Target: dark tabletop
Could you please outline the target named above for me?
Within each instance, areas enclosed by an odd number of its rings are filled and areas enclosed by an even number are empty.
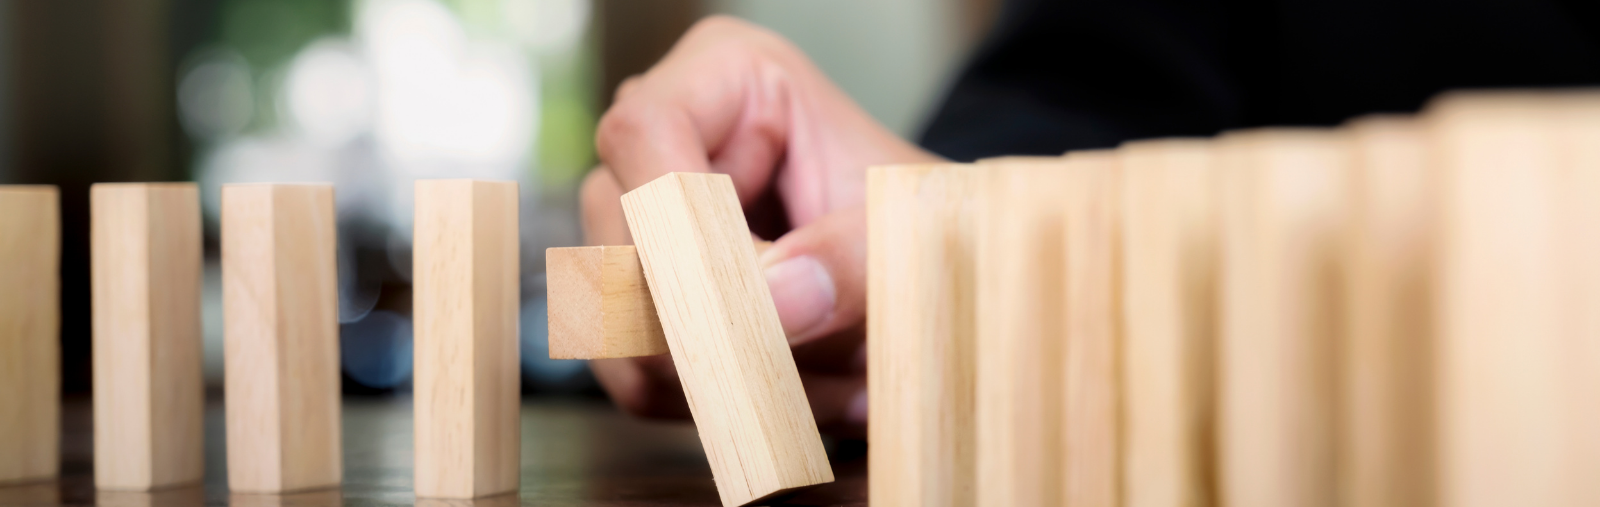
[[[223,408],[219,401],[209,402],[206,413],[206,471],[204,484],[149,493],[97,492],[93,485],[92,407],[88,398],[67,400],[63,406],[62,477],[57,481],[0,487],[0,506],[114,505],[119,506],[370,506],[415,505],[492,507],[511,506],[720,506],[708,465],[692,424],[635,421],[600,400],[525,400],[522,409],[521,494],[466,501],[418,501],[412,490],[412,407],[409,398],[346,398],[343,405],[345,481],[340,489],[284,495],[229,495],[226,484]],[[865,462],[859,445],[830,444],[837,482],[801,491],[770,505],[819,506],[857,506],[866,504]]]

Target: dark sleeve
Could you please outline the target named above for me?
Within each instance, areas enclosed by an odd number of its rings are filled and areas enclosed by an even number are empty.
[[[1228,31],[1225,7],[1207,1],[1153,0],[1015,0],[1007,2],[994,30],[955,83],[922,134],[920,142],[927,149],[952,159],[965,161],[1004,154],[1060,154],[1069,150],[1110,147],[1130,139],[1179,135],[1209,135],[1239,122],[1240,80],[1226,69],[1240,62],[1227,62],[1225,35],[1237,36],[1239,30]]]

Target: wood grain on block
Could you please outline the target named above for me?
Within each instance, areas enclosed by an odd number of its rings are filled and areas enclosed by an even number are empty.
[[[226,413],[229,485],[232,492],[273,493],[337,486],[341,481],[340,386],[336,280],[334,191],[330,185],[247,184],[222,187],[222,250],[224,305]]]
[[[475,498],[516,491],[520,483],[520,374],[518,322],[520,304],[518,190],[516,182],[456,180],[423,180],[415,183],[414,258],[416,332],[415,435],[415,484],[418,497],[441,498]]]
[[[0,372],[0,483],[20,482],[53,478],[58,474],[60,436],[60,347],[59,286],[60,234],[58,194],[54,186],[0,185]]]
[[[1340,358],[1340,497],[1350,505],[1389,507],[1433,505],[1432,327],[1432,255],[1436,178],[1432,177],[1421,126],[1406,116],[1374,116],[1357,119],[1346,126],[1351,141],[1350,234],[1346,252],[1345,331]]]
[[[1600,282],[1595,266],[1596,244],[1597,157],[1593,98],[1527,93],[1450,94],[1431,105],[1427,114],[1442,176],[1439,244],[1437,345],[1439,444],[1439,504],[1470,507],[1498,505],[1594,505],[1600,501],[1596,445],[1597,351],[1600,347],[1595,308]]]
[[[193,183],[135,183],[131,184],[97,184],[91,187],[91,233],[95,446],[95,481],[97,488],[140,491],[201,481],[203,473],[203,393],[200,303],[202,240],[199,188]]]
[[[1122,272],[1123,338],[1122,359],[1124,451],[1121,492],[1128,507],[1204,507],[1216,504],[1213,467],[1214,459],[1214,375],[1217,296],[1217,189],[1213,142],[1199,139],[1173,139],[1129,143],[1120,148],[1123,199]]]
[[[834,478],[749,234],[731,179],[722,174],[670,173],[622,196],[624,209],[665,334],[724,506],[745,505],[799,487],[829,482]]]
[[[869,474],[869,505],[963,507],[976,506],[975,401],[976,350],[977,220],[982,195],[979,191],[980,169],[963,163],[875,167],[868,171],[868,302]]]
[[[1056,199],[1066,204],[1065,261],[1065,375],[1066,396],[1063,417],[1063,497],[1066,505],[1085,507],[1120,507],[1121,438],[1119,355],[1121,344],[1119,281],[1121,219],[1119,165],[1113,152],[1104,150],[1070,153],[1063,164],[1069,184],[1056,190]]]
[[[1061,159],[989,161],[980,165],[982,202],[977,260],[977,400],[977,505],[1050,506],[1063,504],[1065,368],[1067,290],[1066,225],[1069,206],[1061,192],[1075,182]]]
[[[1329,131],[1305,129],[1275,129],[1230,133],[1221,140],[1222,309],[1221,313],[1218,436],[1220,498],[1224,504],[1242,507],[1298,506],[1330,507],[1336,498],[1335,463],[1335,356],[1340,316],[1337,310],[1348,169],[1344,139]]]

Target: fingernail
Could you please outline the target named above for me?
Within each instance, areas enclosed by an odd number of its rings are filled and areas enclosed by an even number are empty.
[[[846,417],[849,422],[856,424],[867,424],[869,405],[866,390],[862,390],[853,397],[848,408]]]
[[[836,291],[831,276],[819,261],[809,256],[798,256],[780,262],[766,269],[765,273],[779,317],[786,335],[792,339],[804,337],[805,333],[822,324],[833,311],[836,298]]]

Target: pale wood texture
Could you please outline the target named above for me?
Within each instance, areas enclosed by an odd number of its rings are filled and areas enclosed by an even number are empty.
[[[456,180],[424,180],[415,183],[414,258],[416,334],[415,431],[415,486],[418,497],[443,498],[475,498],[516,491],[519,486],[520,417],[519,300],[518,186],[515,182]]]
[[[747,504],[791,489],[833,481],[833,475],[760,266],[731,179],[722,174],[670,173],[622,196],[623,206],[652,296],[723,503],[727,507]]]
[[[1005,159],[982,162],[980,228],[977,261],[977,398],[975,403],[977,431],[977,504],[1025,507],[1063,505],[1065,368],[1067,290],[1066,227],[1068,204],[1061,195],[1074,182],[1061,159]]]
[[[201,481],[203,473],[203,392],[200,306],[202,239],[199,191],[193,183],[97,184],[91,188],[91,231],[95,447],[95,483],[101,489],[146,490]]]
[[[976,506],[975,356],[976,352],[977,216],[982,197],[977,184],[981,169],[959,163],[876,167],[868,170],[868,352],[870,505],[893,506],[962,507]]]
[[[1335,466],[1335,356],[1340,316],[1337,312],[1347,170],[1344,142],[1337,134],[1319,130],[1280,129],[1250,131],[1226,135],[1221,141],[1222,292],[1218,427],[1220,502],[1240,507],[1331,507],[1336,499]]]
[[[1422,128],[1407,116],[1376,116],[1355,120],[1346,127],[1351,139],[1350,235],[1346,253],[1345,337],[1340,346],[1339,467],[1340,497],[1346,505],[1381,507],[1426,507],[1433,504],[1433,454],[1432,373],[1432,252],[1436,179],[1431,177]]]
[[[0,483],[47,479],[57,476],[59,466],[60,398],[59,289],[60,233],[58,194],[54,186],[0,185]]]
[[[1600,281],[1596,274],[1596,199],[1600,194],[1593,99],[1573,101],[1537,93],[1448,95],[1429,107],[1432,141],[1441,168],[1438,290],[1437,357],[1439,436],[1439,503],[1465,507],[1509,505],[1579,506],[1600,504],[1595,428],[1599,427],[1596,368],[1600,343],[1595,309]]]
[[[553,359],[598,359],[648,356],[669,353],[668,347],[635,247],[631,245],[596,246],[548,248],[546,254],[549,336],[549,356]],[[770,242],[757,240],[754,245],[758,255],[771,246]]]
[[[1218,226],[1216,171],[1213,143],[1198,139],[1174,139],[1131,143],[1121,148],[1123,207],[1122,263],[1123,341],[1122,358],[1124,454],[1121,492],[1128,507],[1205,507],[1215,504],[1214,471],[1214,371],[1217,298]]]
[[[1119,370],[1121,341],[1120,310],[1120,238],[1121,230],[1119,165],[1112,151],[1100,150],[1067,154],[1064,166],[1069,185],[1055,190],[1056,199],[1066,205],[1065,258],[1065,374],[1063,498],[1066,505],[1081,507],[1116,507],[1121,505],[1119,485],[1122,419],[1120,413],[1121,380]]]
[[[645,356],[668,353],[668,346],[635,247],[628,245],[555,248],[546,249],[549,326],[549,354],[552,359],[595,359]]]
[[[271,493],[337,486],[341,481],[340,387],[336,281],[334,191],[330,185],[253,184],[224,186],[222,193],[222,250],[225,326],[225,384],[229,486],[234,492]]]

